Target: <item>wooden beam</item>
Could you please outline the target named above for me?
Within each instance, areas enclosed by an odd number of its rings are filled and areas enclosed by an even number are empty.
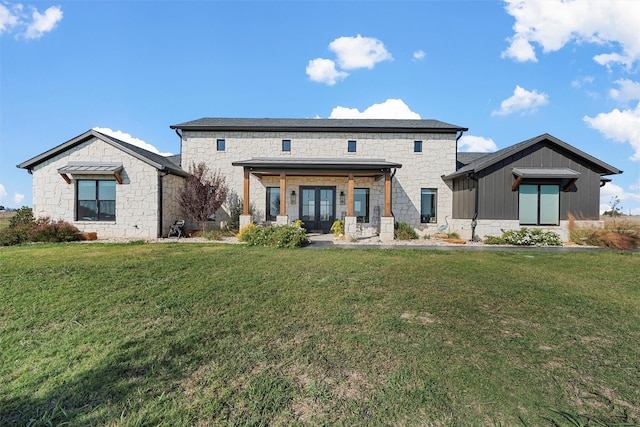
[[[563,187],[562,191],[565,192],[569,192],[572,186],[574,185],[578,178],[573,178]]]
[[[348,177],[348,181],[347,204],[347,216],[353,216],[354,214],[354,175],[349,173]]]
[[[280,175],[280,210],[279,215],[281,216],[285,216],[286,214],[286,204],[287,200],[286,193],[286,176],[285,172],[281,172]]]
[[[71,182],[71,181],[68,175],[63,173],[60,174],[63,179],[64,179],[67,184],[70,184]]]
[[[512,191],[516,191],[521,183],[523,179],[521,176],[518,176],[516,180],[513,184],[512,187]]]
[[[392,217],[391,210],[392,212],[391,203],[391,176],[389,172],[385,173],[384,196],[384,217]]]
[[[247,168],[244,171],[244,190],[243,211],[243,215],[249,215],[249,206],[250,202],[249,197],[250,191],[250,172]]]
[[[120,172],[115,172],[114,175],[115,178],[118,183],[119,184],[121,185],[123,183],[122,178],[120,174]]]

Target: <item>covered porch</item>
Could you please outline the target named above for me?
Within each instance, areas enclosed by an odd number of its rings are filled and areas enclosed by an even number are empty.
[[[383,159],[349,159],[295,158],[253,158],[249,160],[233,162],[232,166],[243,167],[243,213],[240,218],[240,227],[246,226],[253,221],[249,211],[251,200],[251,175],[261,181],[269,181],[279,189],[279,207],[275,217],[275,224],[288,224],[294,219],[301,219],[308,230],[327,232],[335,219],[343,219],[345,236],[349,238],[357,236],[359,222],[363,222],[365,218],[360,214],[361,204],[357,192],[366,189],[356,189],[356,183],[365,180],[376,184],[367,190],[367,213],[369,208],[368,191],[376,192],[372,196],[381,201],[379,208],[379,224],[375,224],[380,239],[384,241],[393,240],[394,222],[392,211],[392,179],[396,169],[402,167],[400,163],[389,162]],[[338,202],[344,210],[338,211]],[[368,215],[366,220],[373,223]]]

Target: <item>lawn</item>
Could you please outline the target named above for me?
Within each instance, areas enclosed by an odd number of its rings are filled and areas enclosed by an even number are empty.
[[[637,425],[640,421],[640,254],[615,252],[577,253],[326,249],[279,250],[219,244],[37,244],[0,249],[0,425],[140,426],[271,425],[392,425],[397,426],[550,425]]]

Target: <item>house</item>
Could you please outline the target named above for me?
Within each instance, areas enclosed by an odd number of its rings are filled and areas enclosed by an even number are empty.
[[[35,216],[70,222],[84,232],[96,232],[100,238],[128,238],[151,239],[167,233],[170,225],[181,215],[176,195],[188,174],[174,162],[175,158],[161,156],[94,130],[90,130],[17,166],[26,169],[33,175],[33,211]]]
[[[597,223],[600,185],[608,180],[603,177],[622,172],[549,135],[542,135],[491,154],[457,153],[457,142],[467,128],[433,120],[326,119],[242,119],[204,118],[170,126],[180,136],[180,155],[172,158],[160,156],[92,130],[19,165],[34,174],[34,214],[69,221],[84,231],[97,231],[99,235],[150,238],[166,235],[170,224],[181,216],[177,200],[180,187],[191,166],[201,162],[225,175],[233,199],[242,200],[241,226],[249,223],[284,224],[300,219],[309,231],[328,232],[335,219],[344,219],[346,235],[379,236],[382,241],[393,240],[394,222],[406,222],[423,234],[432,234],[445,223],[464,238],[501,234],[500,230],[534,226],[556,231],[565,237],[568,214]],[[220,226],[231,219],[228,205],[216,213],[215,222]]]

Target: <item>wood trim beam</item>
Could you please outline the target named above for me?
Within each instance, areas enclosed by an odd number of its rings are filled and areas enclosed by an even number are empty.
[[[243,205],[243,215],[249,215],[249,206],[250,202],[249,198],[250,190],[250,172],[247,168],[244,171],[244,191],[243,198],[244,196]]]
[[[71,182],[71,180],[67,174],[62,173],[60,174],[61,176],[67,184],[70,184]]]
[[[286,175],[283,171],[280,175],[280,210],[279,215],[281,216],[285,216],[286,214],[286,204],[287,200],[286,193]]]
[[[354,214],[354,175],[349,173],[348,177],[348,181],[347,204],[347,216],[353,216]]]
[[[392,212],[391,203],[391,175],[389,172],[385,173],[384,194],[384,217],[392,217],[391,210]]]
[[[576,182],[579,179],[577,178],[573,178],[563,187],[562,191],[565,192],[569,192],[571,188]]]
[[[121,176],[120,173],[121,172],[115,172],[114,175],[115,178],[118,183],[118,184],[122,185],[123,181]]]
[[[512,185],[512,191],[516,191],[521,183],[523,179],[521,176],[518,176],[516,180]]]

